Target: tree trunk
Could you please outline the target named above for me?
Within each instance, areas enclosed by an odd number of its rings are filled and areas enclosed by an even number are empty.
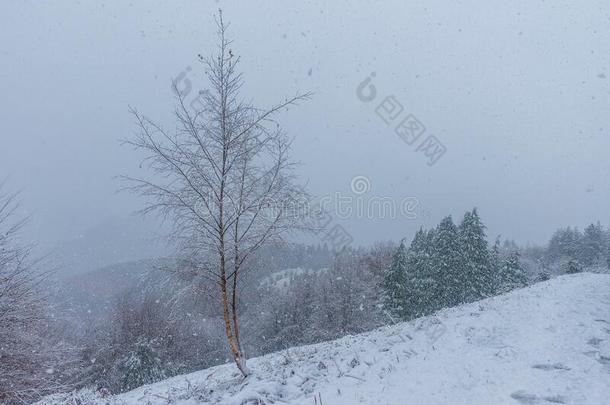
[[[221,295],[223,310],[223,315],[225,326],[225,331],[230,352],[236,365],[244,377],[246,377],[251,373],[247,366],[245,358],[242,355],[240,346],[236,339],[231,323],[232,321],[229,307],[229,303],[227,291],[227,281],[224,276],[221,281]],[[234,313],[233,318],[236,322],[236,316]]]
[[[242,347],[240,341],[239,327],[238,323],[237,306],[237,269],[233,276],[232,291],[231,309],[233,321],[233,329],[235,337],[236,343],[241,353],[242,351]]]

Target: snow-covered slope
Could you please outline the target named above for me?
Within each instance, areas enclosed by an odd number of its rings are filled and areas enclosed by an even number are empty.
[[[498,297],[442,311],[433,316],[326,343],[296,348],[251,360],[249,364],[256,373],[243,382],[232,365],[224,365],[167,380],[120,395],[95,402],[117,404],[321,404],[327,405],[386,404],[498,405],[503,404],[608,404],[610,400],[610,275],[579,274],[562,277]],[[45,400],[45,404],[68,403],[77,396],[87,397],[87,392]],[[94,401],[93,397],[88,397],[85,402]]]

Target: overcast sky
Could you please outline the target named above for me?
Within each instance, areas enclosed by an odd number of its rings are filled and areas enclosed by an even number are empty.
[[[367,176],[371,186],[366,196],[417,197],[418,219],[340,220],[359,244],[411,236],[419,226],[433,226],[446,214],[457,216],[477,205],[491,237],[499,234],[522,243],[544,243],[558,226],[583,225],[598,219],[609,226],[610,151],[610,4],[606,1],[302,1],[298,2],[202,1],[6,1],[0,4],[0,175],[11,189],[22,189],[23,212],[31,215],[30,234],[47,247],[78,237],[86,230],[128,215],[142,203],[134,196],[114,193],[120,184],[112,177],[139,169],[137,155],[118,141],[131,135],[135,129],[127,107],[131,105],[170,127],[173,98],[169,84],[186,68],[195,88],[206,88],[196,54],[210,54],[215,46],[214,13],[222,7],[234,41],[233,52],[241,56],[245,81],[244,96],[265,107],[299,91],[314,91],[313,100],[278,117],[294,141],[294,157],[303,163],[298,172],[315,194],[349,193],[353,176]],[[403,141],[374,113],[377,103],[391,94],[412,114],[443,143],[447,151],[435,165],[429,166],[425,155]],[[356,96],[356,87],[373,71],[378,98],[369,104]]]

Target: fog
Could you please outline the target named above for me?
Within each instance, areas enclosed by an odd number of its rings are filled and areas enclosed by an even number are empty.
[[[98,266],[160,253],[150,238],[163,232],[154,216],[142,221],[131,216],[142,204],[140,197],[116,191],[122,186],[115,176],[138,172],[140,155],[119,140],[131,137],[135,128],[129,105],[172,129],[174,101],[171,82],[186,71],[194,92],[206,86],[197,54],[210,55],[216,48],[214,14],[220,6],[231,25],[232,51],[241,57],[246,97],[264,108],[300,91],[313,91],[313,99],[280,115],[279,121],[293,139],[293,156],[302,163],[297,172],[315,195],[349,194],[353,177],[364,176],[369,182],[368,196],[418,199],[415,218],[338,218],[359,246],[379,240],[410,238],[420,226],[431,227],[448,213],[457,217],[475,205],[486,223],[488,236],[502,235],[522,243],[545,243],[558,226],[584,226],[596,220],[609,224],[609,106],[610,4],[600,2],[533,1],[321,2],[236,2],[188,1],[178,2],[66,1],[59,2],[5,1],[0,6],[0,176],[11,190],[21,190],[21,212],[31,218],[26,238],[38,242],[45,253],[77,240],[91,241],[118,233],[122,251],[109,254]],[[393,95],[404,107],[404,114],[413,114],[447,149],[433,166],[418,148],[403,141],[374,111],[383,97]],[[372,73],[378,99],[368,104],[357,97],[357,88]]]

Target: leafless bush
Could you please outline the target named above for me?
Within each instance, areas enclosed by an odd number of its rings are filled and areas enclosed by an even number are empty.
[[[194,371],[212,366],[224,361],[227,354],[220,335],[216,333],[221,325],[219,318],[206,322],[206,316],[194,311],[194,305],[202,303],[193,301],[195,297],[180,292],[180,299],[175,299],[175,295],[183,289],[179,280],[157,278],[145,280],[132,290],[126,292],[119,296],[111,314],[100,320],[88,336],[83,356],[92,383],[96,388],[108,390],[113,393],[122,392],[175,375]]]
[[[43,288],[48,274],[36,270],[38,263],[32,259],[32,246],[21,244],[19,240],[19,234],[26,222],[15,218],[18,207],[15,194],[4,194],[0,184],[0,403],[28,403],[42,395],[71,388],[75,382],[75,378],[71,355],[74,351],[60,340],[55,340],[48,336],[50,330],[49,321],[43,308],[47,301]]]

